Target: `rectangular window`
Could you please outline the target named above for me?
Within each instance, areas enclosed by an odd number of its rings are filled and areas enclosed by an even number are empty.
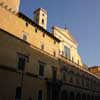
[[[29,63],[29,57],[20,53],[18,53],[17,60],[17,66],[18,70],[23,71],[25,70],[25,66],[28,61]]]
[[[21,87],[17,87],[16,90],[16,97],[15,98],[19,100],[21,99],[22,92],[22,88]]]
[[[70,48],[69,48],[66,46],[64,46],[64,56],[68,58],[69,60],[70,58]]]
[[[57,71],[56,67],[52,67],[52,78],[55,79],[56,79],[57,75]]]
[[[42,90],[39,90],[38,93],[38,100],[43,100],[43,94]]]
[[[44,68],[45,64],[43,62],[39,62],[39,76],[42,76],[43,78],[44,74]]]
[[[66,79],[66,71],[62,71],[62,80],[65,81]]]
[[[18,58],[18,70],[22,70],[22,72],[25,68],[25,58],[21,56]]]

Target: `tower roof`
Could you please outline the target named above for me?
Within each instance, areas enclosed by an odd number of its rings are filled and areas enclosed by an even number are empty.
[[[41,10],[46,14],[47,14],[47,11],[46,10],[42,8],[39,8],[35,10],[34,13],[35,13]]]

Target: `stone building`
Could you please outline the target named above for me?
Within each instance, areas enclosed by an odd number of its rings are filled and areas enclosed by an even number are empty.
[[[90,72],[89,72],[83,64],[80,56],[77,49],[78,48],[78,44],[74,38],[69,31],[70,30],[59,28],[61,27],[54,26],[52,29],[52,33],[51,33],[46,30],[47,22],[47,12],[42,8],[37,9],[34,13],[34,20],[32,20],[25,15],[19,12],[19,4],[20,0],[14,0],[17,2],[13,2],[13,0],[1,0],[0,3],[0,100],[34,100],[99,100],[100,98],[100,78],[94,74]]]
[[[100,77],[100,66],[92,66],[94,67],[89,67],[89,71],[99,77]]]

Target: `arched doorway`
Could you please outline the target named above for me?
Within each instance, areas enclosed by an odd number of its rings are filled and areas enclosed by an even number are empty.
[[[82,100],[86,100],[86,95],[84,94],[82,94]]]
[[[91,100],[90,95],[87,95],[87,100]]]
[[[69,98],[69,100],[75,100],[75,96],[73,92],[71,92]]]
[[[64,89],[61,93],[61,100],[68,100],[68,97],[66,89],[65,91]]]
[[[76,98],[76,100],[81,100],[81,96],[80,93],[77,93]]]
[[[91,100],[94,100],[94,96],[92,95],[91,99],[92,98]]]

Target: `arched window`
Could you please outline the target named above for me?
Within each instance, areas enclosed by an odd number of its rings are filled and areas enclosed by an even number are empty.
[[[44,19],[42,19],[42,23],[44,26]]]

